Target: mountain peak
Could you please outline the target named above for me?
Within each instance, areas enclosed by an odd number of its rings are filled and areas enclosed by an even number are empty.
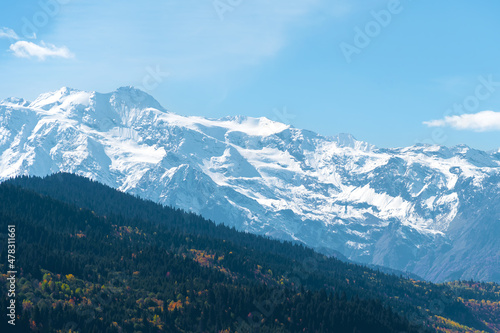
[[[75,104],[88,104],[93,92],[90,92],[78,90],[67,87],[62,87],[61,89],[47,93],[43,93],[36,98],[29,106],[35,108],[49,110],[55,107],[64,105]]]
[[[116,92],[127,93],[142,93],[146,94],[143,90],[139,89],[134,86],[130,85],[126,86],[122,86],[117,89]]]
[[[0,104],[7,105],[12,105],[26,107],[30,105],[30,102],[22,98],[12,97],[10,97],[0,101]]]
[[[111,100],[116,104],[126,105],[130,108],[142,109],[149,108],[153,108],[165,112],[167,111],[156,99],[147,93],[143,91],[132,86],[124,86],[119,88],[114,92],[111,93]]]
[[[352,134],[348,133],[339,133],[336,137],[339,142],[350,143],[357,141],[357,140]]]
[[[79,104],[87,106],[96,95],[103,96],[117,106],[121,108],[125,107],[129,109],[140,109],[153,108],[165,112],[166,110],[161,106],[159,102],[150,95],[143,91],[132,86],[119,87],[116,91],[104,95],[94,91],[86,91],[75,89],[68,87],[63,87],[58,90],[39,95],[30,105],[31,107],[48,110],[64,104],[70,104],[75,105]]]
[[[333,140],[341,147],[367,151],[367,150],[371,150],[375,148],[376,147],[372,145],[362,141],[357,140],[352,134],[346,133],[339,133],[339,134],[333,137]]]

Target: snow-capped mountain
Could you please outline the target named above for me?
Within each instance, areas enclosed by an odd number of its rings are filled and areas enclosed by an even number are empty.
[[[341,253],[351,260],[409,271],[434,281],[469,278],[500,282],[500,153],[479,151],[465,146],[447,147],[419,145],[405,148],[378,149],[347,134],[325,137],[264,118],[230,117],[215,120],[198,117],[185,117],[166,111],[151,95],[127,86],[109,94],[65,89],[39,96],[34,102],[13,98],[0,102],[0,181],[22,174],[42,176],[60,171],[76,173],[154,201],[196,212],[217,222],[232,225],[239,229],[283,239],[300,241],[325,253]]]

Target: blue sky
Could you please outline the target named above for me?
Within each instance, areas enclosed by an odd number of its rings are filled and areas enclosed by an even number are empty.
[[[232,115],[263,116],[328,135],[346,132],[380,147],[405,146],[420,142],[448,145],[464,144],[487,150],[500,148],[500,22],[497,17],[500,10],[500,2],[488,0],[477,3],[464,0],[449,2],[398,0],[273,0],[147,0],[143,1],[121,0],[18,0],[1,4],[0,21],[0,99],[15,96],[33,99],[39,94],[66,86],[78,89],[110,92],[121,86],[133,85],[151,94],[168,109],[179,114],[212,117]]]

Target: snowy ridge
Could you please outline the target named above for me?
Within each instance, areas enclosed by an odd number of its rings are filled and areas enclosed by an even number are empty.
[[[500,214],[499,200],[500,152],[483,152],[464,146],[448,147],[419,145],[403,148],[379,149],[348,134],[326,137],[264,118],[230,117],[215,119],[181,116],[167,111],[151,96],[132,87],[125,87],[108,94],[80,91],[68,88],[41,95],[33,102],[12,98],[0,102],[0,181],[23,173],[42,176],[60,171],[73,172],[154,201],[197,212],[208,218],[251,232],[300,241],[313,247],[337,251],[354,260],[409,271],[436,281],[452,278],[470,278],[500,281],[499,265],[480,270],[479,276],[469,267],[480,262],[472,255],[466,260],[463,255],[479,244],[487,242],[497,228]],[[498,241],[475,253],[494,262],[500,255]],[[484,238],[475,240],[478,229],[485,229]]]

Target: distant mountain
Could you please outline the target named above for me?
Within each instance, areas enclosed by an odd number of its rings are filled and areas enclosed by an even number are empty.
[[[430,280],[474,279],[500,282],[500,243],[497,239],[500,229],[500,153],[475,150],[466,146],[447,147],[419,145],[405,148],[379,149],[348,134],[326,137],[263,118],[231,117],[216,119],[180,116],[167,111],[151,96],[129,86],[108,94],[80,91],[67,88],[41,95],[33,102],[12,98],[0,102],[0,180],[20,175],[46,175],[60,171],[79,174],[140,197],[198,213],[207,218],[253,233],[302,242],[325,253],[340,253],[352,260],[411,272]]]

